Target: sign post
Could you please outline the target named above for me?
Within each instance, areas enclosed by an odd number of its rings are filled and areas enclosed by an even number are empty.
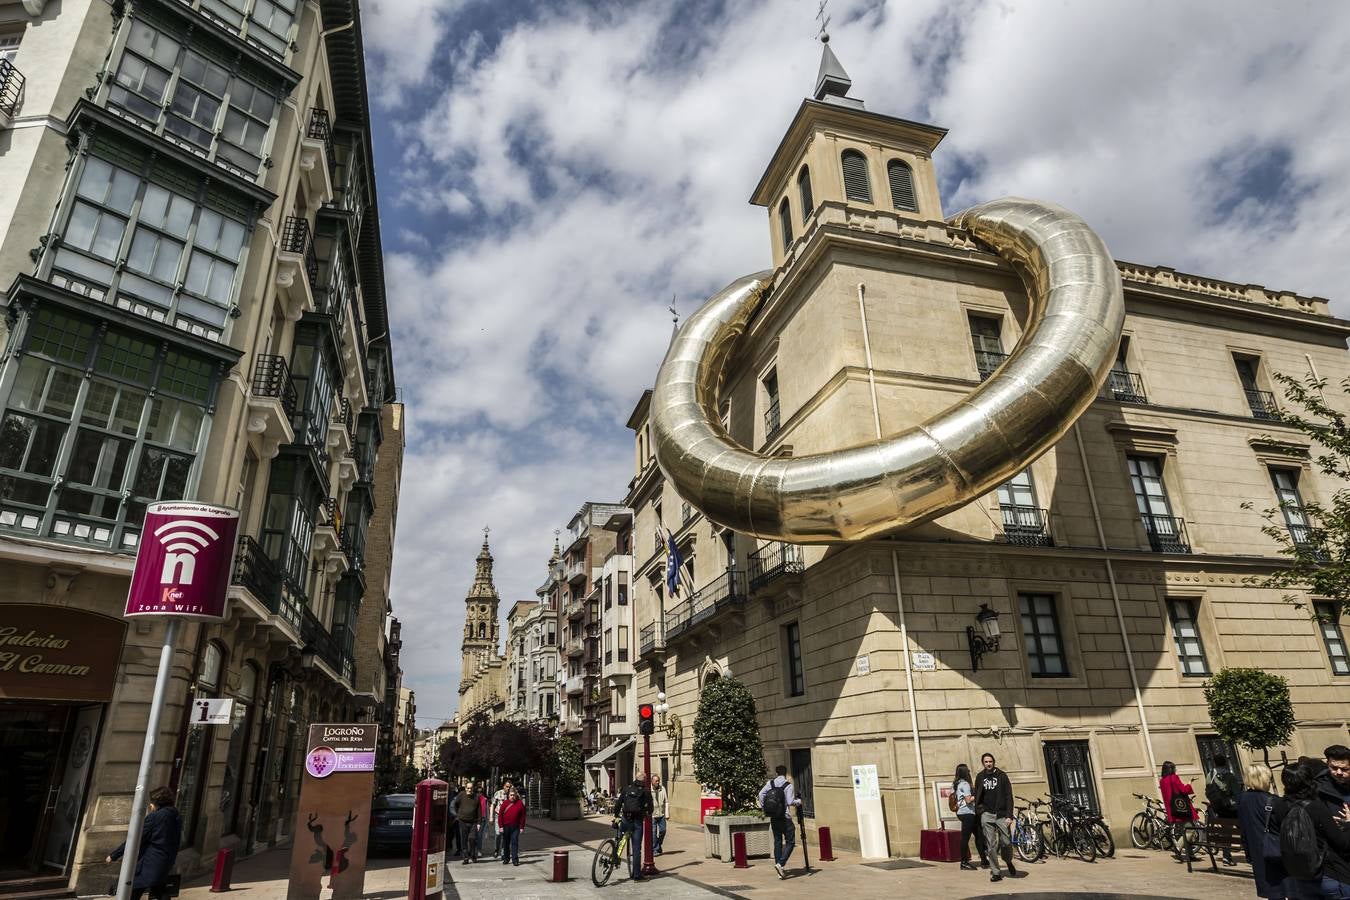
[[[424,900],[431,896],[443,893],[448,797],[448,783],[437,779],[426,779],[416,786],[412,844],[410,858],[408,900]]]
[[[310,725],[293,842],[287,892],[287,900],[317,900],[321,895],[323,877],[329,874],[333,900],[355,900],[364,896],[364,879],[367,857],[369,824],[379,726],[368,723],[332,723]]]
[[[158,616],[165,618],[165,631],[130,814],[116,893],[118,900],[130,900],[137,861],[150,776],[178,632],[182,619],[223,621],[237,533],[238,511],[231,508],[181,501],[151,503],[147,508],[123,617]]]

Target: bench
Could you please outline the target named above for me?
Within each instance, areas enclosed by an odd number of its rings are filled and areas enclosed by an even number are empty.
[[[1185,855],[1188,874],[1193,871],[1193,856],[1191,850],[1202,849],[1208,853],[1212,871],[1219,872],[1215,857],[1216,851],[1221,855],[1225,850],[1231,855],[1238,853],[1246,854],[1238,819],[1211,817],[1204,825],[1194,823],[1185,827],[1184,838],[1187,846]]]

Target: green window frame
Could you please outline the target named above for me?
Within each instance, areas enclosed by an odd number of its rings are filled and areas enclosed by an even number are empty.
[[[134,332],[44,306],[25,312],[13,337],[15,348],[0,375],[0,528],[40,537],[92,544],[115,550],[134,551],[149,502],[189,498],[195,489],[197,455],[205,443],[216,384],[216,368],[210,361],[162,346]],[[182,371],[191,370],[193,379],[183,379]]]
[[[1060,625],[1058,618],[1056,596],[1049,594],[1021,593],[1019,597],[1019,608],[1030,673],[1034,677],[1069,677],[1070,673]]]

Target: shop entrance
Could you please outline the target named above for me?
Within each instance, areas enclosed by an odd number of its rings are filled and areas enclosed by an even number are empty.
[[[102,705],[0,701],[0,882],[65,874],[82,812],[86,785],[102,714]]]

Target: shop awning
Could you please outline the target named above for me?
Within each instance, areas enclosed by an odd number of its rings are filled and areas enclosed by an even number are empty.
[[[631,736],[619,740],[597,753],[585,762],[585,766],[600,766],[604,764],[620,752],[636,743],[636,737]]]

